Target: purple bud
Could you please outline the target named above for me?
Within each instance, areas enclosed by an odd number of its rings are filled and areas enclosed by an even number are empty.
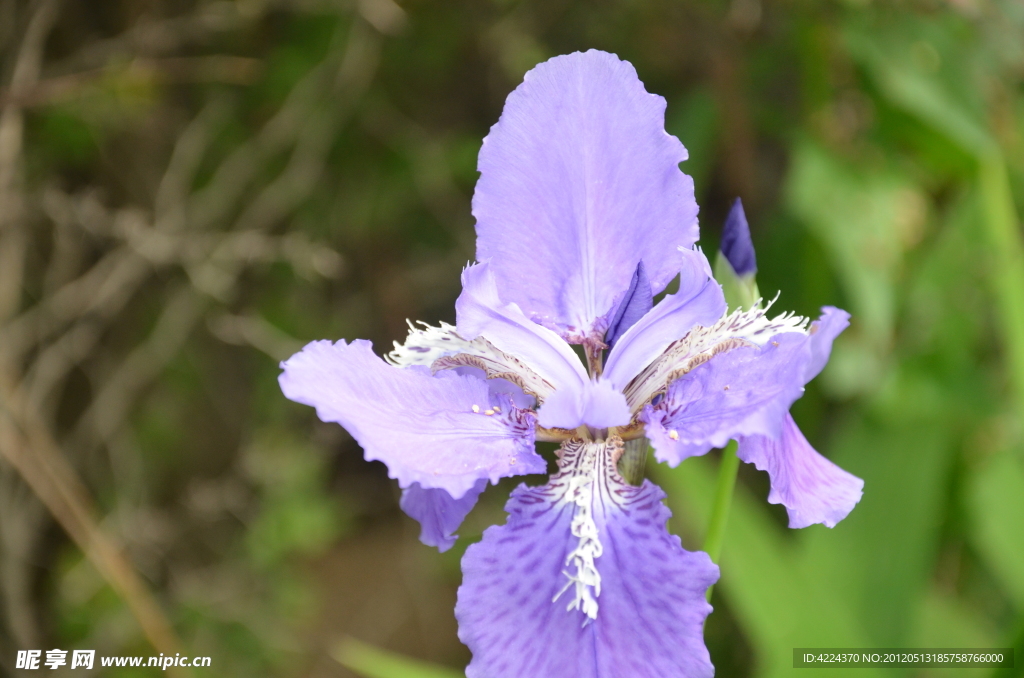
[[[609,325],[605,338],[605,343],[610,347],[634,324],[648,312],[653,307],[653,300],[652,289],[642,261],[640,261],[634,273],[629,287]]]
[[[751,239],[748,224],[740,198],[737,197],[726,219],[721,239],[720,250],[739,277],[755,273],[757,269],[754,248]]]

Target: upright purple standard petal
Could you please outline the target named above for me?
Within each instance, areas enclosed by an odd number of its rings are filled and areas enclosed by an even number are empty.
[[[523,83],[508,98],[501,118],[484,141],[477,164],[481,175],[473,198],[473,213],[477,220],[477,260],[491,262],[503,300],[517,303],[528,316],[576,342],[603,336],[609,316],[627,288],[641,259],[656,295],[676,273],[677,247],[690,247],[699,237],[692,180],[677,165],[688,157],[683,145],[664,131],[665,99],[646,92],[633,67],[610,54],[593,50],[553,58],[528,72]]]
[[[737,275],[742,277],[756,273],[757,269],[755,251],[753,246],[747,221],[740,198],[736,198],[724,224],[720,246],[720,250]]]
[[[613,347],[618,339],[653,307],[653,298],[651,286],[642,261],[638,265],[625,295],[611,319],[605,337],[605,342],[609,348]]]
[[[403,491],[400,503],[402,510],[421,524],[420,541],[429,546],[436,546],[441,553],[447,550],[456,542],[457,537],[454,533],[468,514],[476,504],[479,496],[487,486],[487,479],[480,479],[468,492],[459,499],[455,499],[444,489],[425,489],[418,483],[414,483]]]
[[[481,478],[496,482],[500,477],[545,472],[547,463],[534,451],[534,414],[513,408],[510,397],[503,402],[489,393],[487,381],[445,370],[433,377],[427,368],[416,366],[403,369],[387,365],[373,353],[370,342],[360,339],[351,343],[323,341],[312,342],[285,362],[279,380],[283,393],[294,401],[316,407],[318,416],[324,421],[341,423],[364,449],[366,459],[383,461],[403,489],[417,482],[421,487],[443,489],[455,499],[462,498]]]
[[[676,253],[676,267],[680,277],[679,291],[675,294],[667,296],[624,333],[610,352],[604,370],[604,376],[618,388],[623,389],[639,372],[653,361],[672,343],[684,336],[696,325],[710,326],[718,321],[727,309],[721,287],[712,279],[711,268],[700,249],[686,249]]]
[[[740,459],[753,464],[760,470],[767,471],[771,480],[771,490],[768,497],[769,503],[782,504],[787,508],[790,528],[802,528],[819,522],[830,528],[847,516],[862,496],[864,481],[843,470],[814,450],[804,437],[791,416],[787,413],[780,436],[776,440],[766,436],[741,437],[737,452]]]
[[[702,639],[704,619],[711,609],[703,595],[718,578],[718,569],[706,554],[686,552],[664,526],[670,513],[662,503],[664,493],[648,481],[639,487],[626,484],[614,469],[614,449],[622,442],[596,443],[569,442],[561,460],[562,471],[543,487],[517,487],[508,503],[508,523],[487,529],[481,542],[470,546],[463,560],[464,584],[460,587],[456,609],[460,639],[473,651],[473,659],[466,671],[468,678],[556,677],[561,678],[709,678],[715,673]]]

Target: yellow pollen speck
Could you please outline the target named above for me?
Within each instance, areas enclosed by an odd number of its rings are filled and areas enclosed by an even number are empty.
[[[484,413],[485,415],[490,416],[494,414],[496,412],[492,409],[487,409],[489,410],[485,410]]]
[[[670,430],[668,434],[669,438],[673,440],[677,440],[679,439],[679,435],[677,431],[675,430]]]
[[[472,407],[472,411],[475,413],[479,413],[480,412],[480,408],[479,405],[474,404]]]
[[[725,385],[723,390],[727,391],[730,388],[729,385]]]
[[[500,407],[496,406],[494,406],[493,409],[495,412],[499,413],[501,412]]]
[[[511,458],[509,462],[510,465],[515,465],[517,462],[516,458]]]
[[[778,342],[774,341],[771,342],[773,346],[777,346],[779,345]]]

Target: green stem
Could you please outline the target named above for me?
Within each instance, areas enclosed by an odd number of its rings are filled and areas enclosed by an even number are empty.
[[[990,263],[987,267],[1000,319],[1005,355],[1009,370],[1010,384],[1015,410],[1024,421],[1024,249],[1005,162],[997,152],[979,158],[979,183],[983,216],[991,250]]]
[[[646,460],[650,443],[646,437],[624,442],[624,451],[618,462],[618,470],[625,480],[631,485],[638,486],[643,484]]]
[[[719,473],[711,516],[703,548],[709,555],[714,562],[718,563],[722,547],[739,466],[736,441],[730,441],[722,453]],[[710,600],[713,587],[708,587],[706,598]]]

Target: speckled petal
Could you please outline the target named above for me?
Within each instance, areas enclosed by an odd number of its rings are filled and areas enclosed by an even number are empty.
[[[342,424],[364,449],[367,460],[381,460],[404,489],[417,482],[424,488],[445,489],[455,500],[464,496],[481,478],[495,482],[501,477],[546,471],[545,461],[534,451],[534,414],[513,408],[510,398],[503,404],[493,401],[486,380],[445,370],[433,377],[426,367],[412,366],[404,369],[390,366],[374,354],[370,342],[358,340],[351,343],[315,340],[285,362],[279,380],[283,393],[294,401],[316,407],[318,416],[324,421]]]
[[[632,66],[611,54],[593,50],[556,57],[535,67],[507,100],[501,117],[484,141],[477,166],[481,174],[473,199],[473,213],[477,220],[477,260],[492,262],[503,300],[517,303],[527,315],[573,341],[603,336],[610,315],[622,298],[641,259],[656,295],[677,273],[675,253],[678,247],[690,247],[699,237],[692,179],[681,172],[678,164],[688,156],[680,141],[664,131],[665,99],[647,92]]]
[[[467,678],[520,678],[527,676],[570,678],[710,678],[715,673],[703,642],[703,621],[711,609],[704,597],[707,588],[718,579],[718,569],[704,553],[687,552],[665,526],[670,513],[662,503],[664,493],[648,481],[639,487],[628,485],[614,472],[614,450],[621,450],[621,440],[607,446],[592,443],[563,455],[561,472],[543,487],[517,487],[506,507],[510,514],[507,524],[487,529],[482,541],[469,547],[463,561],[464,580],[456,608],[460,639],[473,651],[473,659],[466,671]],[[579,555],[589,537],[597,538],[601,547],[589,549],[599,578],[591,617],[574,597],[575,577],[581,577]],[[581,505],[591,508],[592,530],[584,529],[580,516]],[[580,473],[593,475],[588,500],[586,483],[579,482]],[[584,454],[596,455],[588,466]]]

